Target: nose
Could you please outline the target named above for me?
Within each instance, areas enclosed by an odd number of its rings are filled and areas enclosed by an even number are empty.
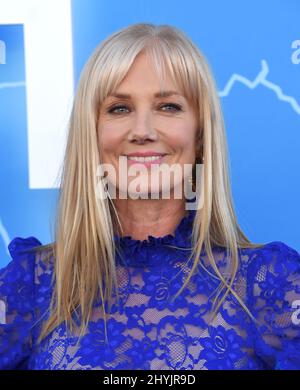
[[[146,142],[147,141],[156,141],[157,139],[157,133],[155,129],[154,129],[152,125],[151,114],[147,112],[143,112],[136,115],[136,117],[132,125],[128,134],[128,141],[130,142],[134,142],[138,144],[142,144]]]

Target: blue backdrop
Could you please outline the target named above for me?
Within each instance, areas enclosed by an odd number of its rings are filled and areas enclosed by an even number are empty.
[[[185,31],[200,48],[207,58],[215,77],[223,108],[229,147],[232,185],[235,206],[240,224],[250,239],[256,242],[282,241],[300,251],[300,168],[299,164],[300,146],[300,0],[230,1],[215,0],[205,1],[193,0],[165,2],[158,0],[105,1],[101,0],[72,0],[72,22],[74,81],[75,87],[84,63],[98,43],[114,31],[133,23],[142,22],[173,25]],[[31,189],[29,185],[29,157],[27,121],[26,80],[24,69],[24,33],[23,24],[0,24],[0,178],[1,182],[0,203],[0,267],[8,263],[7,243],[16,236],[25,237],[33,235],[45,244],[52,240],[51,229],[58,189]],[[41,143],[40,148],[48,147]]]

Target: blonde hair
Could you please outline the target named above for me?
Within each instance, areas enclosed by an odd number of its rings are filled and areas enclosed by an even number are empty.
[[[106,97],[116,89],[129,70],[135,59],[142,52],[149,55],[160,79],[167,73],[177,86],[197,109],[199,124],[198,142],[196,146],[197,158],[204,158],[204,205],[202,210],[196,212],[192,233],[192,251],[189,259],[195,258],[194,262],[188,277],[176,297],[181,293],[188,283],[199,262],[201,251],[204,246],[210,263],[220,281],[220,288],[215,299],[215,314],[229,291],[233,294],[251,317],[250,312],[232,287],[239,265],[238,248],[257,248],[264,244],[254,244],[249,241],[240,228],[234,211],[229,176],[228,155],[224,124],[217,89],[206,59],[195,44],[181,31],[172,26],[138,23],[113,33],[96,48],[82,71],[72,109],[60,190],[55,231],[55,241],[51,244],[36,248],[42,250],[50,249],[55,262],[55,286],[51,301],[50,316],[44,325],[39,340],[46,336],[64,321],[71,331],[75,329],[74,314],[79,315],[80,321],[80,334],[84,334],[92,314],[93,303],[100,295],[105,323],[107,318],[104,303],[108,301],[110,308],[113,289],[118,293],[118,284],[115,261],[114,218],[118,218],[110,198],[100,199],[95,195],[100,186],[97,180],[97,167],[101,162],[101,155],[97,145],[97,124],[99,108]],[[229,268],[228,275],[220,273],[211,249],[214,244],[228,249]],[[220,300],[218,297],[225,288],[225,293]]]

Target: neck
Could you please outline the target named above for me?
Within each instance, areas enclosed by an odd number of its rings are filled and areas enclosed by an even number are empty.
[[[139,240],[146,240],[150,234],[155,237],[160,237],[169,234],[173,234],[177,226],[181,220],[187,213],[185,209],[185,202],[181,199],[140,199],[136,200],[130,199],[114,199],[114,205],[118,214],[122,228],[122,231],[120,231],[118,224],[114,222],[114,229],[119,236],[130,236],[134,239]]]

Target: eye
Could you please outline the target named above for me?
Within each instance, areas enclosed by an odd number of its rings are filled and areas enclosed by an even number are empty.
[[[174,109],[172,110],[166,110],[169,111],[181,111],[181,109],[182,109],[180,105],[171,103],[167,103],[163,105],[159,108],[168,107],[170,107]]]
[[[121,113],[121,115],[124,111],[119,112],[121,111],[116,112],[115,110],[117,110],[122,109],[127,107],[124,105],[117,105],[115,106],[114,106],[108,110],[108,113],[114,114],[117,113],[115,114]]]
[[[127,110],[128,108],[127,106],[122,104],[123,105],[116,105],[110,108],[109,108],[107,112],[111,114],[122,114],[126,112],[123,109]],[[182,110],[182,108],[180,105],[172,103],[168,103],[161,105],[159,108],[161,109],[167,107],[171,108],[171,110],[164,110],[162,111],[173,112],[177,112]]]

